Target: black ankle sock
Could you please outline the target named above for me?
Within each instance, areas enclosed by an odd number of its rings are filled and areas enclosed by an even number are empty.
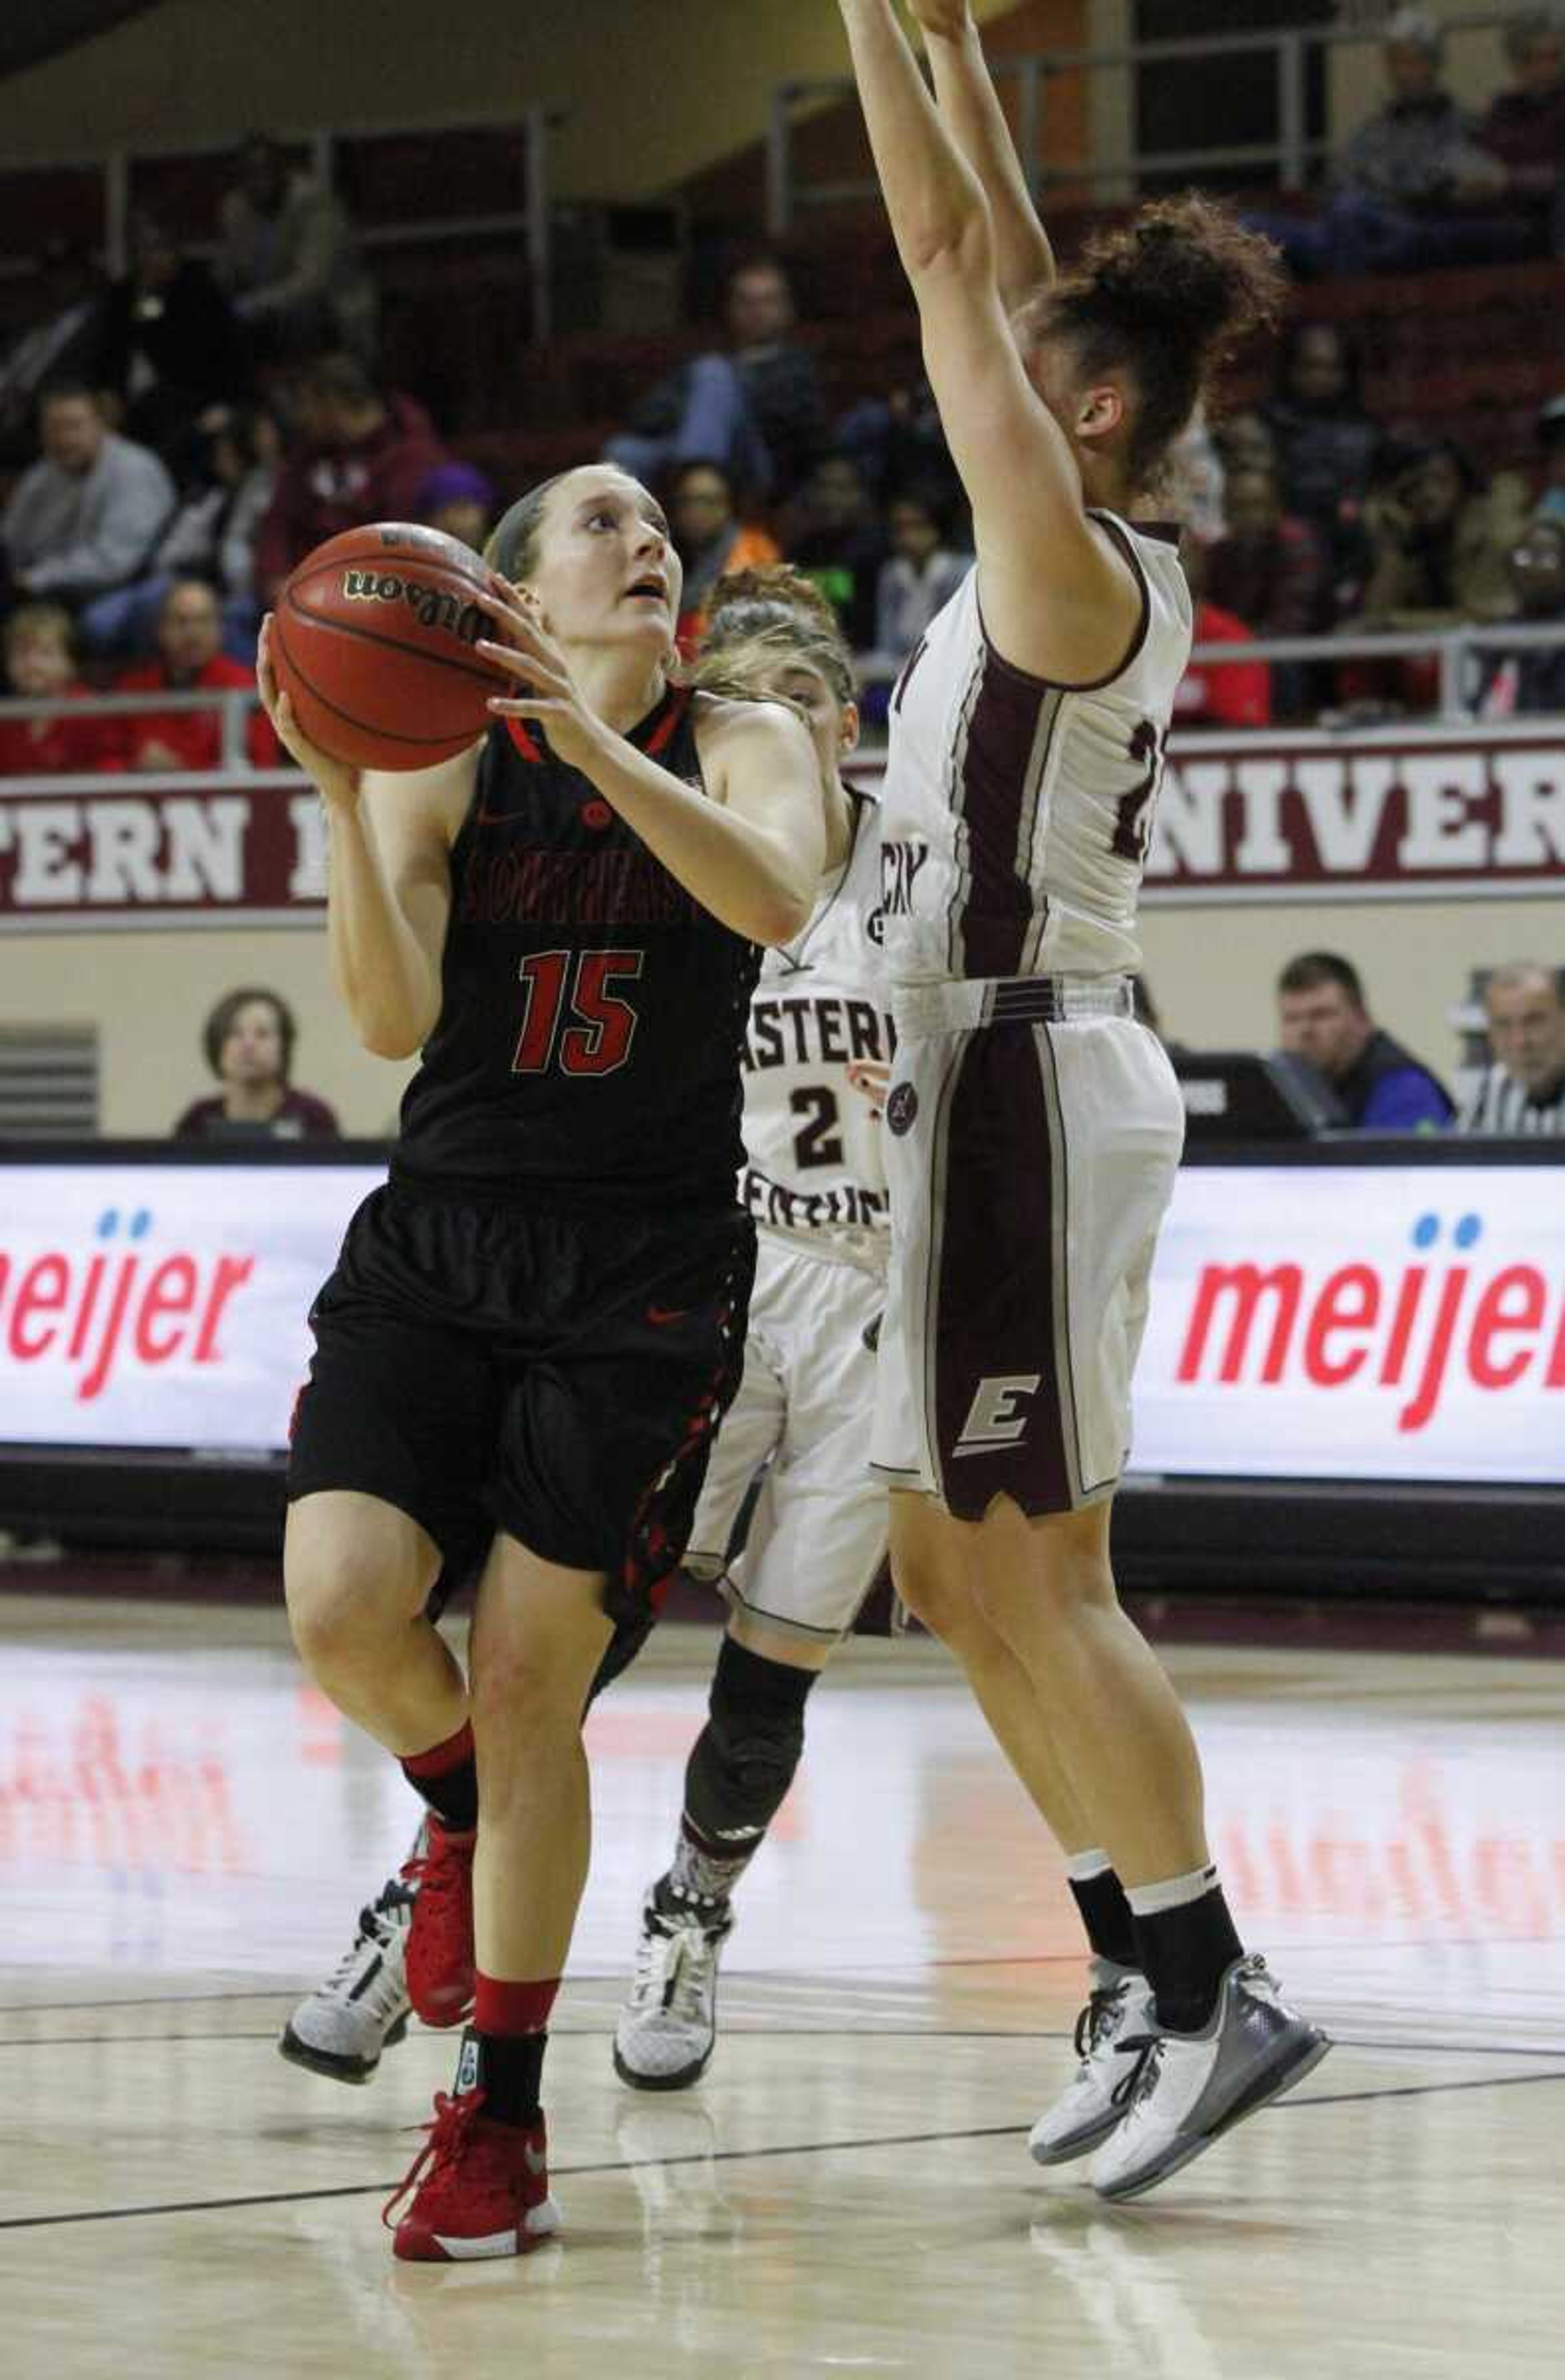
[[[478,1782],[475,1758],[470,1755],[439,1776],[409,1776],[408,1781],[444,1827],[455,1832],[470,1832],[476,1828],[478,1816]]]
[[[544,2032],[516,2035],[486,2034],[469,2027],[464,2035],[455,2087],[458,2093],[479,2088],[484,2093],[484,2119],[527,2131],[539,2121],[540,2075],[548,2037]]]
[[[1219,1885],[1182,1905],[1134,1919],[1140,1965],[1152,1984],[1159,2022],[1170,2031],[1198,2033],[1212,2016],[1224,1972],[1244,1954]]]
[[[1134,1916],[1120,1880],[1110,1868],[1085,1880],[1069,1879],[1070,1889],[1079,1910],[1091,1949],[1098,1957],[1128,1969],[1138,1969],[1141,1963]]]

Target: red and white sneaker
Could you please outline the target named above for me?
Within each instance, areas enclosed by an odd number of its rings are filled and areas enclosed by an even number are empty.
[[[476,1983],[472,1898],[472,1868],[476,1832],[449,1830],[432,1814],[427,1823],[427,1842],[406,1861],[400,1874],[416,1888],[406,1949],[406,1986],[413,2010],[425,2025],[439,2029],[459,2024],[471,2010]]]
[[[483,2118],[484,2093],[474,2090],[450,2095],[437,2092],[426,2144],[382,2216],[389,2228],[394,2209],[411,2192],[411,2204],[394,2227],[394,2253],[404,2261],[456,2262],[525,2254],[540,2246],[561,2229],[562,2215],[548,2188],[546,2128],[542,2118],[527,2131]]]

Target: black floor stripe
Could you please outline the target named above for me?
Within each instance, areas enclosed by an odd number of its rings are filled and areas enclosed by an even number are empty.
[[[922,2134],[866,2137],[843,2141],[774,2144],[753,2149],[700,2151],[661,2158],[620,2159],[552,2168],[556,2180],[628,2172],[639,2165],[672,2168],[721,2163],[754,2162],[795,2156],[824,2155],[904,2146],[946,2145],[964,2142],[1025,2137],[1028,2125],[1010,2124]],[[301,2203],[317,2203],[359,2195],[388,2194],[399,2186],[399,2180],[188,2202],[176,2202],[0,2219],[0,2232]],[[1565,2067],[1553,2074],[1505,2076],[1447,2083],[1391,2087],[1365,2093],[1292,2095],[1275,2103],[1278,2110],[1424,2096],[1565,2080]]]

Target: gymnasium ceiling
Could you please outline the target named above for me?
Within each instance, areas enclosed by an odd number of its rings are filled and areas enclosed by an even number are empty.
[[[26,0],[26,5],[0,8],[0,79],[60,54],[156,4],[154,0]]]

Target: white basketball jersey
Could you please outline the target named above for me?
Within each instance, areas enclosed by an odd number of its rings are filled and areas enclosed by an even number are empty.
[[[885,966],[890,980],[1134,972],[1141,963],[1134,917],[1175,691],[1186,666],[1192,638],[1192,604],[1172,537],[1138,529],[1103,511],[1089,516],[1129,560],[1142,589],[1141,623],[1129,657],[1107,681],[1071,688],[1030,676],[1004,661],[989,646],[980,614],[976,566],[934,621],[905,668],[892,699],[881,817]]]
[[[887,996],[870,924],[879,905],[878,803],[858,795],[853,845],[843,870],[825,884],[808,926],[792,945],[767,951],[750,1009],[742,1062],[745,1070],[744,1134],[748,1161],[741,1176],[740,1198],[758,1224],[795,1232],[884,1232],[888,1219],[881,1135],[885,1128],[854,1075],[867,1062],[889,1062],[893,1050]]]

